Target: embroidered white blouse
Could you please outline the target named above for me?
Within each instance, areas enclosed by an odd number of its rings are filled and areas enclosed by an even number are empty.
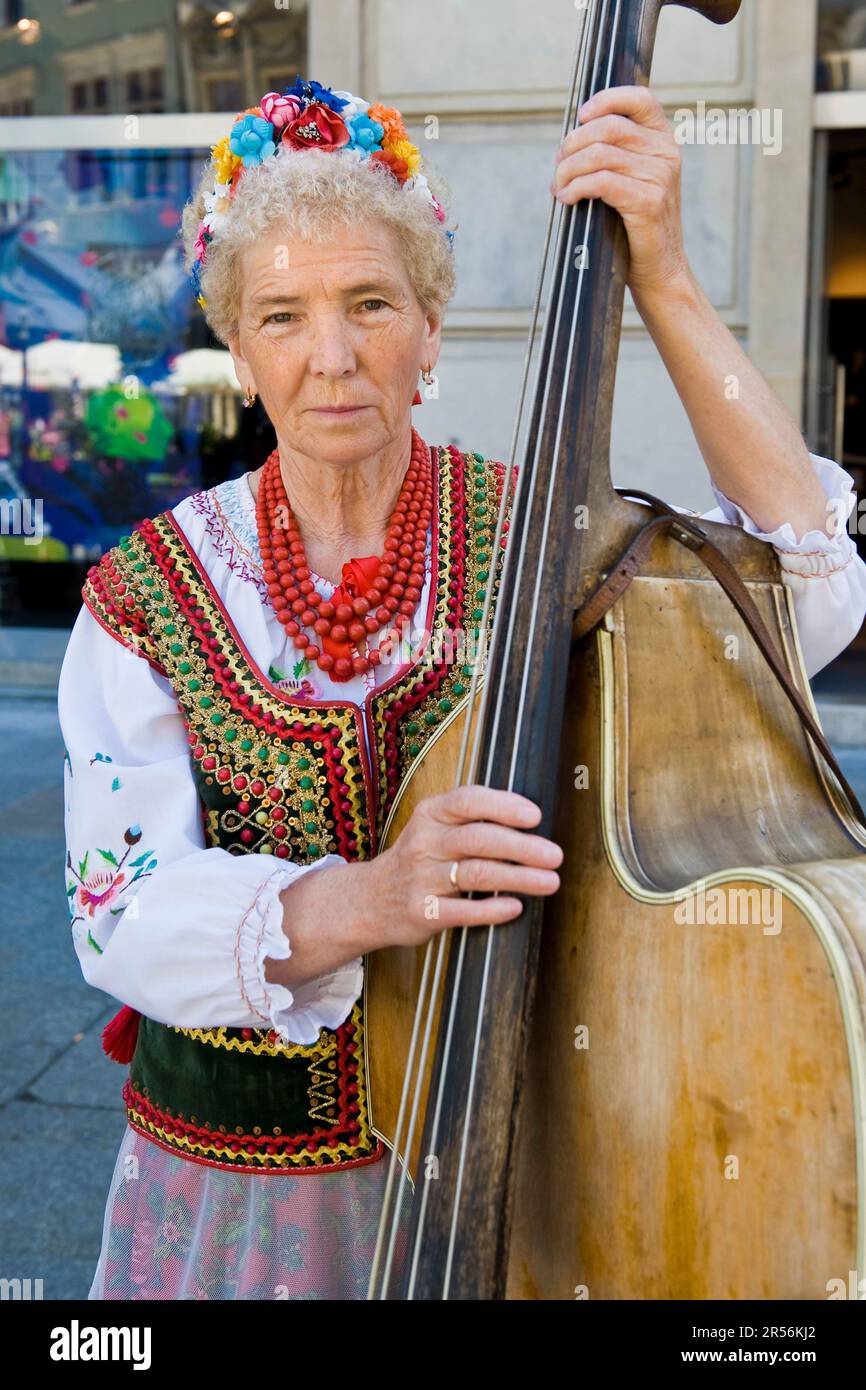
[[[148,663],[111,637],[82,604],[71,634],[59,678],[58,711],[65,744],[64,780],[68,896],[76,951],[87,982],[158,1021],[186,1027],[272,1027],[289,1042],[312,1043],[322,1027],[339,1027],[362,991],[362,959],[357,959],[292,991],[264,980],[265,959],[291,956],[279,894],[300,874],[345,864],[335,853],[303,867],[260,853],[237,856],[205,844],[185,731],[172,688]],[[246,475],[181,500],[172,512],[204,566],[256,665],[286,690],[298,687],[292,669],[297,656],[267,598],[258,548],[254,499]],[[718,506],[703,517],[739,525],[777,548],[785,582],[792,590],[807,673],[813,675],[844,649],[857,633],[866,613],[866,567],[844,527],[835,538],[814,530],[798,539],[788,522],[766,534],[714,485]],[[823,490],[846,518],[854,506],[853,481],[834,461],[812,456]],[[335,685],[316,671],[324,686],[307,685],[308,694],[363,702],[373,679],[386,680],[391,673],[380,666],[378,674]],[[119,867],[118,836],[131,824],[142,831],[132,863]],[[426,613],[431,575],[428,535],[427,574],[418,612]],[[315,575],[319,590],[331,594],[334,586]]]

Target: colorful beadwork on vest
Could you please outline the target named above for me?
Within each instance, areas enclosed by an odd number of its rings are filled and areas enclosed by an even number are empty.
[[[434,467],[433,553],[436,559],[429,611],[415,620],[428,633],[413,663],[395,667],[394,676],[367,697],[364,710],[340,700],[296,703],[255,667],[205,570],[170,511],[141,523],[93,566],[81,594],[92,614],[115,637],[170,681],[189,736],[191,767],[200,799],[205,843],[235,854],[259,853],[306,864],[330,852],[352,861],[374,856],[397,791],[416,756],[467,694],[476,653],[487,649],[494,608],[485,635],[479,630],[491,575],[496,593],[503,557],[493,564],[492,548],[504,470],[501,464],[449,447],[432,448]],[[253,1172],[317,1171],[373,1161],[383,1155],[383,1143],[368,1124],[362,997],[339,1029],[323,1029],[313,1045],[285,1044],[270,1027],[189,1029],[142,1018],[124,1094],[130,1124],[153,1141],[194,1161]],[[366,719],[373,756],[370,767],[359,720]]]

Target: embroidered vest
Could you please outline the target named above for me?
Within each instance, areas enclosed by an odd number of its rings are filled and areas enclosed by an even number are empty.
[[[473,657],[489,638],[494,602],[485,638],[479,629],[486,592],[492,576],[494,600],[504,555],[491,562],[504,465],[449,447],[430,446],[434,469],[433,566],[429,608],[414,621],[428,632],[416,660],[368,695],[363,710],[339,700],[294,702],[254,665],[200,560],[170,511],[142,522],[91,568],[81,594],[92,614],[119,641],[146,659],[170,681],[188,732],[191,766],[201,805],[205,842],[234,854],[257,853],[306,864],[331,851],[351,861],[375,856],[386,819],[402,780],[424,745],[469,689]],[[180,1028],[142,1018],[124,1094],[129,1122],[141,1134],[181,1156],[217,1167],[259,1172],[315,1171],[376,1161],[385,1149],[368,1120],[362,996],[340,1028],[322,1029],[315,1044],[286,1044],[269,1028]],[[367,756],[360,720],[366,719],[373,758]]]

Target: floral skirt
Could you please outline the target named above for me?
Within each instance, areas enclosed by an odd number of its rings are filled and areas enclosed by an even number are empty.
[[[115,1167],[105,1213],[102,1248],[88,1298],[96,1300],[274,1299],[366,1299],[391,1154],[370,1164],[328,1172],[238,1174],[180,1158],[127,1127]],[[407,1236],[412,1191],[404,1181],[394,1270],[398,1274]]]

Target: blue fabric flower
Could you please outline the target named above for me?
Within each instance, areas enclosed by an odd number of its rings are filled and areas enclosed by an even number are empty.
[[[276,148],[273,138],[274,132],[273,125],[263,117],[248,113],[235,122],[230,134],[229,147],[233,154],[241,157],[244,168],[260,164],[264,159],[274,155]]]
[[[384,133],[384,128],[379,122],[372,120],[364,113],[360,113],[347,122],[350,135],[349,147],[358,149],[369,154],[372,149],[381,148],[381,143]]]
[[[315,80],[306,81],[300,75],[292,87],[286,89],[283,95],[291,95],[311,102],[316,101],[326,105],[338,113],[348,104],[345,98],[339,97],[335,93]]]

